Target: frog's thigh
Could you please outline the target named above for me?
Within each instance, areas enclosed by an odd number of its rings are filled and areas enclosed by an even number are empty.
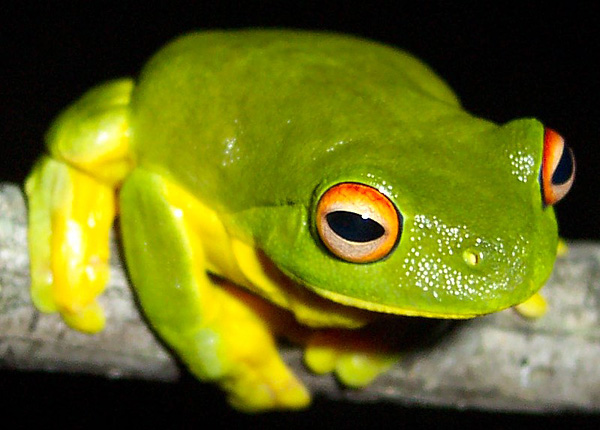
[[[258,410],[279,407],[303,407],[309,402],[308,394],[302,385],[285,366],[278,355],[273,338],[266,324],[252,308],[246,305],[240,297],[214,283],[206,273],[205,260],[200,239],[186,223],[185,211],[169,204],[167,196],[174,187],[157,175],[138,169],[126,180],[121,192],[121,226],[129,272],[142,306],[150,322],[194,374],[203,379],[216,380],[229,392],[229,400],[237,407],[248,410]]]

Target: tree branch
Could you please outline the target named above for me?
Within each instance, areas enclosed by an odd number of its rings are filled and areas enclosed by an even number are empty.
[[[284,358],[312,391],[333,399],[343,398],[363,402],[380,401],[515,411],[537,411],[574,409],[592,412],[600,412],[600,288],[600,244],[579,242],[570,245],[569,254],[557,262],[553,276],[543,291],[549,303],[550,312],[538,321],[526,321],[511,310],[461,323],[435,343],[411,349],[405,353],[402,362],[365,389],[354,390],[341,388],[331,376],[314,376],[303,367],[299,348],[281,346]],[[20,189],[10,184],[0,184],[0,367],[97,374],[113,377],[176,380],[180,371],[174,359],[147,327],[139,313],[126,280],[115,245],[113,249],[110,285],[101,300],[107,312],[107,327],[101,334],[87,335],[68,329],[57,316],[38,313],[31,304],[28,292],[29,280],[26,246],[26,209]]]

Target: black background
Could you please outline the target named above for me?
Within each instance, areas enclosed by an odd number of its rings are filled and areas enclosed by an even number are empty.
[[[256,1],[236,2],[227,0],[206,2],[20,2],[0,10],[1,58],[0,180],[21,183],[35,158],[41,153],[43,133],[57,112],[93,85],[104,80],[124,76],[135,76],[147,58],[166,41],[189,30],[267,26],[336,30],[360,35],[405,48],[431,65],[456,91],[467,110],[500,123],[522,116],[533,116],[560,132],[574,150],[578,163],[575,187],[557,209],[562,235],[571,239],[599,239],[597,164],[600,158],[600,116],[599,29],[600,8],[592,2],[511,3],[461,2],[443,6],[429,2],[314,2]],[[113,381],[90,377],[1,371],[0,384],[3,412],[25,406],[30,412],[25,419],[46,419],[78,427],[87,424],[123,423],[127,417],[152,427],[170,423],[175,427],[260,424],[269,427],[305,427],[316,424],[338,428],[366,426],[404,426],[457,428],[471,422],[492,429],[558,423],[569,425],[590,424],[597,418],[576,413],[536,416],[494,414],[384,405],[356,405],[318,400],[312,410],[299,414],[269,414],[250,418],[228,410],[218,392],[188,379],[179,384]]]

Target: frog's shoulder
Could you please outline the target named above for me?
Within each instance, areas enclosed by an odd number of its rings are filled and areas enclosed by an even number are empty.
[[[253,242],[250,234],[240,235],[237,228],[232,228],[228,214],[217,212],[212,207],[176,184],[165,179],[165,195],[168,202],[180,215],[189,231],[189,239],[197,242],[204,252],[207,270],[211,273],[245,288],[275,304],[292,312],[298,321],[313,327],[328,326],[335,326],[356,328],[361,326],[375,317],[366,311],[337,304],[321,297],[297,283],[280,271],[276,266]]]

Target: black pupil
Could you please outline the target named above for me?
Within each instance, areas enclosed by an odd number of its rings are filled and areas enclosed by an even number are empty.
[[[339,236],[349,241],[362,243],[372,241],[377,239],[384,235],[385,231],[381,225],[372,219],[366,218],[357,213],[345,211],[335,211],[326,215],[327,222],[332,230]]]
[[[560,185],[567,182],[571,177],[573,173],[573,157],[572,153],[569,148],[565,146],[559,162],[552,176],[552,184],[556,185]]]

